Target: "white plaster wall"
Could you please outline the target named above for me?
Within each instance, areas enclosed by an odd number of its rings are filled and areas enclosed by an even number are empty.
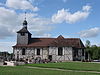
[[[49,47],[49,55],[53,55],[57,54],[57,49],[59,48],[55,47]]]
[[[49,47],[49,55],[52,55],[52,60],[55,61],[72,61],[73,60],[72,53],[72,47],[63,47],[63,55],[61,56],[58,55],[58,47]]]
[[[26,51],[25,50],[25,55],[22,55],[22,48],[18,48],[14,49],[15,60],[16,58],[17,60],[17,55],[19,55],[19,60],[21,58],[25,58],[25,59],[34,57],[35,54],[33,53],[35,52],[34,48],[29,48],[25,49]]]
[[[26,51],[25,55],[23,56],[26,56],[28,58],[33,58],[35,54],[35,52],[34,48],[28,48]]]
[[[42,48],[38,48],[40,49],[40,55],[37,55],[37,48],[35,48],[35,54],[34,58],[36,59],[37,57],[41,57],[42,60]]]
[[[73,60],[73,56],[72,51],[73,50],[72,47],[64,47],[65,55],[64,53],[65,59],[66,60],[72,61]]]
[[[62,56],[58,56],[58,47],[51,47],[47,48],[40,48],[40,55],[35,54],[37,53],[37,48],[26,48],[26,54],[24,55],[22,55],[22,49],[21,48],[15,49],[14,48],[15,59],[17,59],[17,55],[19,55],[19,58],[26,58],[24,59],[28,58],[32,58],[36,59],[37,57],[41,57],[41,59],[48,59],[48,55],[52,55],[52,60],[55,61],[72,61],[73,60],[72,53],[72,47],[63,47],[63,55]]]
[[[57,52],[58,48],[56,47],[49,47],[49,55],[52,55],[52,61],[57,61],[57,57],[58,51]]]
[[[14,58],[17,59],[17,55],[21,54],[19,53],[20,51],[20,49],[16,49],[15,47],[14,52]]]
[[[48,48],[43,48],[43,59],[48,59],[48,55],[49,51],[48,53]]]

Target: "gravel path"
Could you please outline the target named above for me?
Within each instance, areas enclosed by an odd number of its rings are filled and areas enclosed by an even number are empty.
[[[61,71],[65,71],[69,72],[67,71],[72,72],[82,72],[95,73],[100,73],[100,72],[94,71],[85,71],[73,70],[69,70],[61,69],[51,68],[47,68],[35,67],[29,67],[29,66],[26,68],[32,68],[37,69],[41,69],[54,70]]]

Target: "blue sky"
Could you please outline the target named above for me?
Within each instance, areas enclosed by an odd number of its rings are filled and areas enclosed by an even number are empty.
[[[81,38],[85,45],[85,41],[87,40],[90,40],[91,44],[95,44],[100,46],[100,39],[99,41],[100,35],[100,9],[99,11],[100,4],[100,0],[0,0],[0,51],[7,51],[12,52],[12,46],[16,44],[16,32],[22,28],[22,23],[25,17],[25,16],[24,12],[26,11],[27,12],[26,16],[28,23],[28,27],[29,31],[33,34],[32,37],[56,37],[60,35],[62,35],[66,38]]]

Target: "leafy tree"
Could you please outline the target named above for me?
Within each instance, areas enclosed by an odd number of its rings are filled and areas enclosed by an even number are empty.
[[[91,44],[89,40],[87,40],[85,46],[86,46],[85,53],[86,57],[85,55],[86,59],[92,60],[90,59],[95,60],[99,60],[100,58],[100,47],[99,47],[95,45],[90,46],[92,45]]]
[[[86,40],[86,44],[85,45],[87,48],[90,47],[91,44],[89,40]]]
[[[91,56],[92,59],[97,59],[98,55],[98,47],[96,45],[92,45],[94,46],[91,46],[92,55]]]
[[[86,57],[85,55],[86,59],[91,59],[91,53],[92,55],[91,50],[90,48],[91,44],[89,40],[87,40],[85,45],[86,47],[85,51]]]
[[[92,53],[92,58],[93,60],[97,60],[100,59],[100,47],[98,47],[95,45],[91,47]]]

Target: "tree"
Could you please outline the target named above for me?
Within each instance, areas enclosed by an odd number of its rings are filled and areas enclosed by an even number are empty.
[[[90,46],[92,45],[91,44],[89,40],[87,40],[85,46],[86,46],[85,53],[85,58],[91,60],[99,60],[100,58],[100,47],[99,47],[95,45]]]
[[[86,42],[85,47],[86,45],[85,54],[85,58],[90,60],[91,58],[92,53],[90,48],[91,44],[89,40],[86,40]]]
[[[96,60],[100,59],[100,47],[97,47],[96,45],[92,45],[94,46],[91,46],[92,55],[92,59],[95,60]]]
[[[91,46],[89,45],[91,45],[89,40],[86,40],[86,44],[85,45],[87,48]]]

